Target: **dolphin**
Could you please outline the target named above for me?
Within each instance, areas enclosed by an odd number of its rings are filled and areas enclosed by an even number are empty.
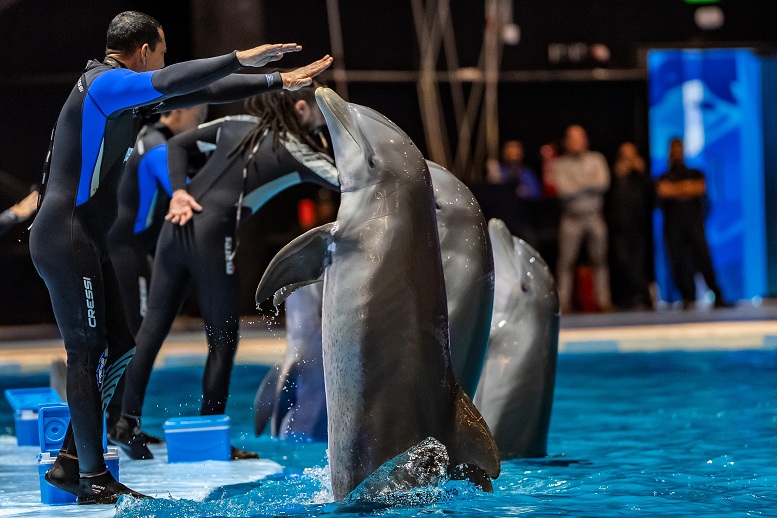
[[[458,383],[470,397],[474,396],[485,358],[488,344],[494,298],[494,262],[486,222],[479,205],[471,191],[448,170],[433,162],[427,161],[432,178],[437,211],[437,225],[444,273],[450,332],[450,346],[453,371]]]
[[[452,365],[456,381],[469,396],[474,394],[483,364],[488,343],[493,303],[494,281],[493,258],[485,219],[478,203],[467,187],[444,167],[427,160],[434,190],[437,224],[445,282],[450,331],[450,342]],[[293,292],[286,300],[287,349],[285,363],[270,370],[258,390],[255,403],[255,433],[260,436],[269,420],[273,420],[271,435],[282,438],[303,438],[326,441],[326,424],[322,429],[320,419],[326,420],[325,399],[323,395],[323,366],[321,360],[321,322],[322,282]],[[287,425],[279,428],[278,425],[292,406],[294,407],[286,421]],[[300,294],[301,290],[311,290],[305,295]]]
[[[386,462],[432,436],[445,446],[450,459],[449,471],[479,481],[487,490],[500,471],[499,455],[489,429],[467,395],[455,382],[450,359],[447,307],[430,174],[424,158],[408,136],[384,116],[367,107],[347,103],[329,89],[318,88],[315,95],[330,130],[341,187],[341,201],[336,221],[311,230],[291,242],[271,261],[257,289],[256,300],[260,302],[275,294],[276,305],[293,289],[323,278],[322,344],[328,418],[328,442],[333,496],[340,501]]]
[[[255,407],[255,433],[260,436],[269,418],[271,421],[271,435],[278,438],[307,441],[327,441],[327,421],[322,358],[322,308],[323,284],[319,282],[298,289],[285,299],[287,339],[286,351],[283,364],[270,371],[258,390]],[[269,397],[270,405],[263,404]]]
[[[559,301],[556,286],[550,269],[538,252],[525,242],[511,235],[505,224],[501,220],[493,219],[487,224],[493,250],[496,276],[494,308],[487,356],[474,401],[495,436],[502,459],[521,457],[541,457],[547,455],[547,438],[554,391],[559,331]]]

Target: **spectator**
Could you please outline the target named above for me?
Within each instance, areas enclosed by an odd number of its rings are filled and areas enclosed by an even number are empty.
[[[607,229],[603,214],[604,195],[610,185],[610,176],[607,162],[601,153],[589,150],[586,130],[577,124],[567,127],[564,142],[565,154],[555,160],[552,166],[557,192],[561,202],[561,216],[559,232],[559,253],[557,267],[558,288],[562,312],[570,312],[573,284],[573,269],[578,259],[582,242],[586,241],[590,260],[594,271],[594,289],[597,306],[600,311],[612,311],[610,290],[609,269],[607,261]]]
[[[524,151],[523,144],[517,140],[504,141],[501,152],[501,162],[489,161],[487,168],[487,178],[489,182],[494,184],[517,183],[516,194],[519,198],[535,199],[541,196],[541,185],[534,171],[523,163],[524,159]]]
[[[6,232],[17,223],[23,222],[30,218],[37,210],[37,205],[38,191],[33,191],[19,202],[8,209],[0,213],[0,236]]]
[[[727,306],[716,280],[704,227],[706,196],[706,184],[704,176],[700,171],[685,166],[683,143],[681,139],[672,139],[670,143],[669,158],[669,170],[657,180],[657,193],[664,215],[664,237],[674,280],[683,298],[683,310],[692,308],[696,299],[694,276],[697,271],[702,274],[707,285],[715,296],[714,306],[718,308]]]
[[[612,183],[606,199],[606,212],[610,238],[611,270],[613,297],[616,306],[625,309],[644,309],[653,308],[649,290],[648,257],[651,232],[651,215],[654,204],[655,193],[653,183],[646,172],[645,161],[639,154],[635,145],[629,141],[620,146],[614,168]]]

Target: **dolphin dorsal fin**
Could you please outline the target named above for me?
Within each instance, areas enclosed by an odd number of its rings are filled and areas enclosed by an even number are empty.
[[[274,295],[274,303],[278,304],[296,289],[319,280],[330,261],[330,246],[334,239],[333,232],[336,227],[335,223],[328,224],[312,229],[290,242],[273,258],[262,277],[257,289],[256,296],[257,304]]]
[[[480,468],[492,479],[498,478],[500,471],[500,456],[496,442],[484,419],[467,395],[459,386],[457,389],[454,430],[447,446],[449,451],[452,467],[463,464]]]

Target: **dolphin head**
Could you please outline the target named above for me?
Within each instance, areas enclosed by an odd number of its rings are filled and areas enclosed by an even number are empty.
[[[317,88],[316,93],[316,100],[323,113],[330,132],[342,192],[351,191],[387,180],[391,177],[408,173],[425,167],[424,158],[404,131],[380,113],[368,107],[346,102],[329,88]]]
[[[495,294],[494,311],[522,314],[530,307],[554,313],[559,313],[559,303],[557,290],[551,270],[536,250],[524,241],[511,235],[510,231],[502,220],[492,219],[487,223],[493,251],[495,272]]]

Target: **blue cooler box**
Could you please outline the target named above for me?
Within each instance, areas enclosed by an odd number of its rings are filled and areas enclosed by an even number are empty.
[[[76,495],[67,492],[54,487],[46,482],[44,478],[46,472],[55,461],[56,456],[46,452],[38,454],[38,463],[39,483],[41,495],[41,500],[42,504],[55,505],[72,504],[76,503]],[[116,480],[120,481],[118,448],[114,447],[109,447],[108,452],[104,454],[105,461],[108,469]]]
[[[168,463],[183,462],[193,462],[209,460],[229,461],[231,457],[231,452],[229,436],[230,426],[230,418],[225,415],[200,416],[171,418],[163,424],[168,453]]]
[[[14,411],[14,416],[17,441],[17,446],[39,446],[38,421],[38,409],[40,404],[51,403],[61,403],[62,401],[58,394],[50,387],[40,388],[12,389],[5,390],[5,396]]]

